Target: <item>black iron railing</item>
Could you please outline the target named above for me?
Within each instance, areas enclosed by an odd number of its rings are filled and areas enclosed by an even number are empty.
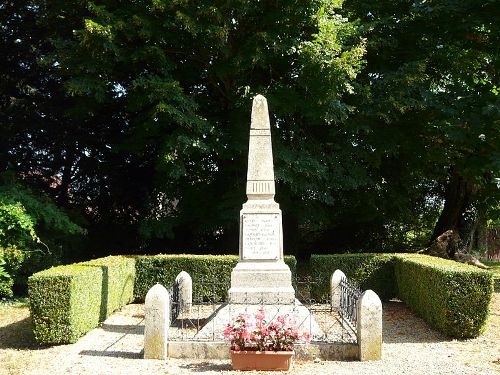
[[[179,293],[179,282],[175,281],[169,291],[170,299],[170,310],[171,317],[170,315],[171,322],[175,321],[179,315],[180,308]]]
[[[357,323],[357,309],[358,301],[363,291],[356,285],[348,281],[344,276],[341,280],[339,285],[340,289],[340,306],[339,313],[341,318],[351,324],[354,330]]]

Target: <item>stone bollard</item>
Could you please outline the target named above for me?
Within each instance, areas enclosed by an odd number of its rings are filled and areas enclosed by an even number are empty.
[[[145,299],[145,319],[144,342],[144,359],[167,359],[168,332],[170,321],[170,302],[168,290],[160,284],[156,284],[147,292]]]
[[[178,299],[179,307],[179,314],[188,313],[190,312],[192,305],[192,278],[187,272],[183,271],[178,274],[175,281],[179,286],[179,301]]]
[[[357,305],[357,338],[359,350],[359,360],[362,361],[377,360],[381,359],[382,351],[382,304],[380,299],[376,293],[371,290],[367,290],[361,295]]]
[[[337,312],[340,308],[341,294],[340,283],[342,278],[346,278],[345,274],[341,271],[337,269],[332,275],[330,281],[330,287],[331,305],[332,309],[336,310]]]

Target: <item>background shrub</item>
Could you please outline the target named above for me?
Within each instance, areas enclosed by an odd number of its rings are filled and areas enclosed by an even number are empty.
[[[5,269],[4,267],[6,263],[4,259],[0,255],[0,298],[5,297],[9,298],[13,296],[12,290],[13,280],[9,274]]]
[[[221,301],[226,300],[227,292],[230,287],[230,282],[231,272],[238,262],[240,256],[234,255],[200,255],[178,254],[170,254],[166,255],[146,256],[137,256],[136,267],[136,280],[134,292],[134,296],[137,301],[143,301],[148,290],[158,282],[168,288],[173,284],[176,277],[181,271],[187,272],[193,280],[193,298],[209,298]],[[293,276],[296,274],[296,259],[292,256],[285,256],[284,260],[290,268]]]
[[[368,289],[373,289],[382,300],[387,300],[396,296],[397,292],[394,274],[393,255],[389,254],[361,253],[356,254],[342,254],[320,255],[312,255],[310,261],[310,271],[312,279],[318,281],[317,286],[313,288],[313,294],[316,299],[325,299],[329,294],[330,277],[336,269],[341,270],[347,277],[351,281],[360,286],[363,290]]]

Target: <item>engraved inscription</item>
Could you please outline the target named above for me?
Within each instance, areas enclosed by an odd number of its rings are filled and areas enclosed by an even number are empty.
[[[271,134],[269,129],[250,129],[250,136],[270,136]]]
[[[269,260],[275,260],[279,258],[280,234],[280,217],[276,214],[246,214],[242,216],[242,258],[248,260],[262,259]]]

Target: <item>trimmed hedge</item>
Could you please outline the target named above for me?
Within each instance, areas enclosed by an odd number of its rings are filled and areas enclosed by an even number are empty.
[[[337,269],[342,270],[348,278],[365,289],[372,289],[384,300],[397,296],[414,312],[428,322],[434,328],[450,337],[459,338],[477,337],[484,330],[493,288],[493,273],[468,265],[422,254],[333,254],[331,255],[312,255],[310,263],[312,276],[321,280],[322,289],[316,291],[317,294],[323,295],[328,292],[330,276]]]
[[[114,311],[135,299],[143,301],[148,289],[158,282],[167,287],[171,286],[179,272],[187,271],[193,279],[193,297],[202,296],[212,299],[225,300],[230,284],[230,273],[239,260],[237,255],[159,255],[155,256],[114,256],[77,264],[52,268],[35,274],[29,278],[28,287],[35,337],[38,342],[48,344],[71,343],[96,326]],[[330,277],[335,269],[341,269],[349,279],[355,281],[364,289],[373,289],[383,300],[398,296],[416,313],[422,317],[438,330],[450,336],[459,338],[477,337],[484,329],[493,288],[493,274],[464,264],[424,255],[409,254],[338,254],[334,255],[313,255],[310,262],[311,276],[321,281],[321,286],[312,291],[316,298],[329,292]],[[296,259],[292,256],[286,256],[285,261],[296,275]],[[201,280],[207,280],[208,284],[202,284]]]
[[[491,273],[475,267],[452,261],[418,254],[395,255],[395,273],[400,299],[404,301],[410,309],[420,316],[436,329],[452,337],[459,338],[467,338],[476,337],[484,331],[489,310],[489,306],[493,289],[493,277]]]
[[[136,273],[137,277],[134,290],[134,297],[139,301],[143,301],[148,290],[158,282],[166,287],[172,286],[177,275],[182,271],[186,271],[193,279],[193,298],[209,298],[221,301],[226,300],[227,292],[230,287],[230,282],[231,272],[238,262],[240,256],[234,255],[208,255],[171,254],[167,255],[145,256],[137,256],[136,267]],[[292,256],[285,256],[284,261],[290,268],[293,276],[296,272],[296,259]]]
[[[112,256],[77,264],[55,267],[35,274],[28,279],[28,292],[30,300],[30,309],[34,325],[34,334],[37,341],[44,344],[60,344],[76,342],[83,334],[96,327],[114,311],[131,302],[136,298],[143,301],[147,292],[157,281],[167,287],[171,286],[179,272],[186,271],[193,277],[193,294],[209,295],[220,300],[225,300],[226,294],[230,286],[230,275],[233,267],[237,264],[239,257],[234,255],[219,256],[207,255],[159,255],[157,256]],[[293,256],[286,256],[285,261],[295,275],[296,261]],[[196,282],[202,279],[209,280],[209,284],[201,285]]]
[[[135,259],[131,257],[115,256],[72,265],[55,267],[35,274],[28,279],[28,290],[30,301],[30,310],[34,325],[34,336],[39,343],[50,344],[72,343],[77,341],[79,337],[95,327],[115,310],[132,301],[135,276]]]
[[[315,299],[322,300],[330,294],[330,277],[336,269],[340,269],[350,281],[352,281],[358,285],[363,289],[373,289],[382,300],[389,300],[397,295],[392,254],[374,254],[360,253],[358,254],[312,255],[310,261],[310,271],[312,279],[317,282],[318,286],[313,288],[313,292]]]

